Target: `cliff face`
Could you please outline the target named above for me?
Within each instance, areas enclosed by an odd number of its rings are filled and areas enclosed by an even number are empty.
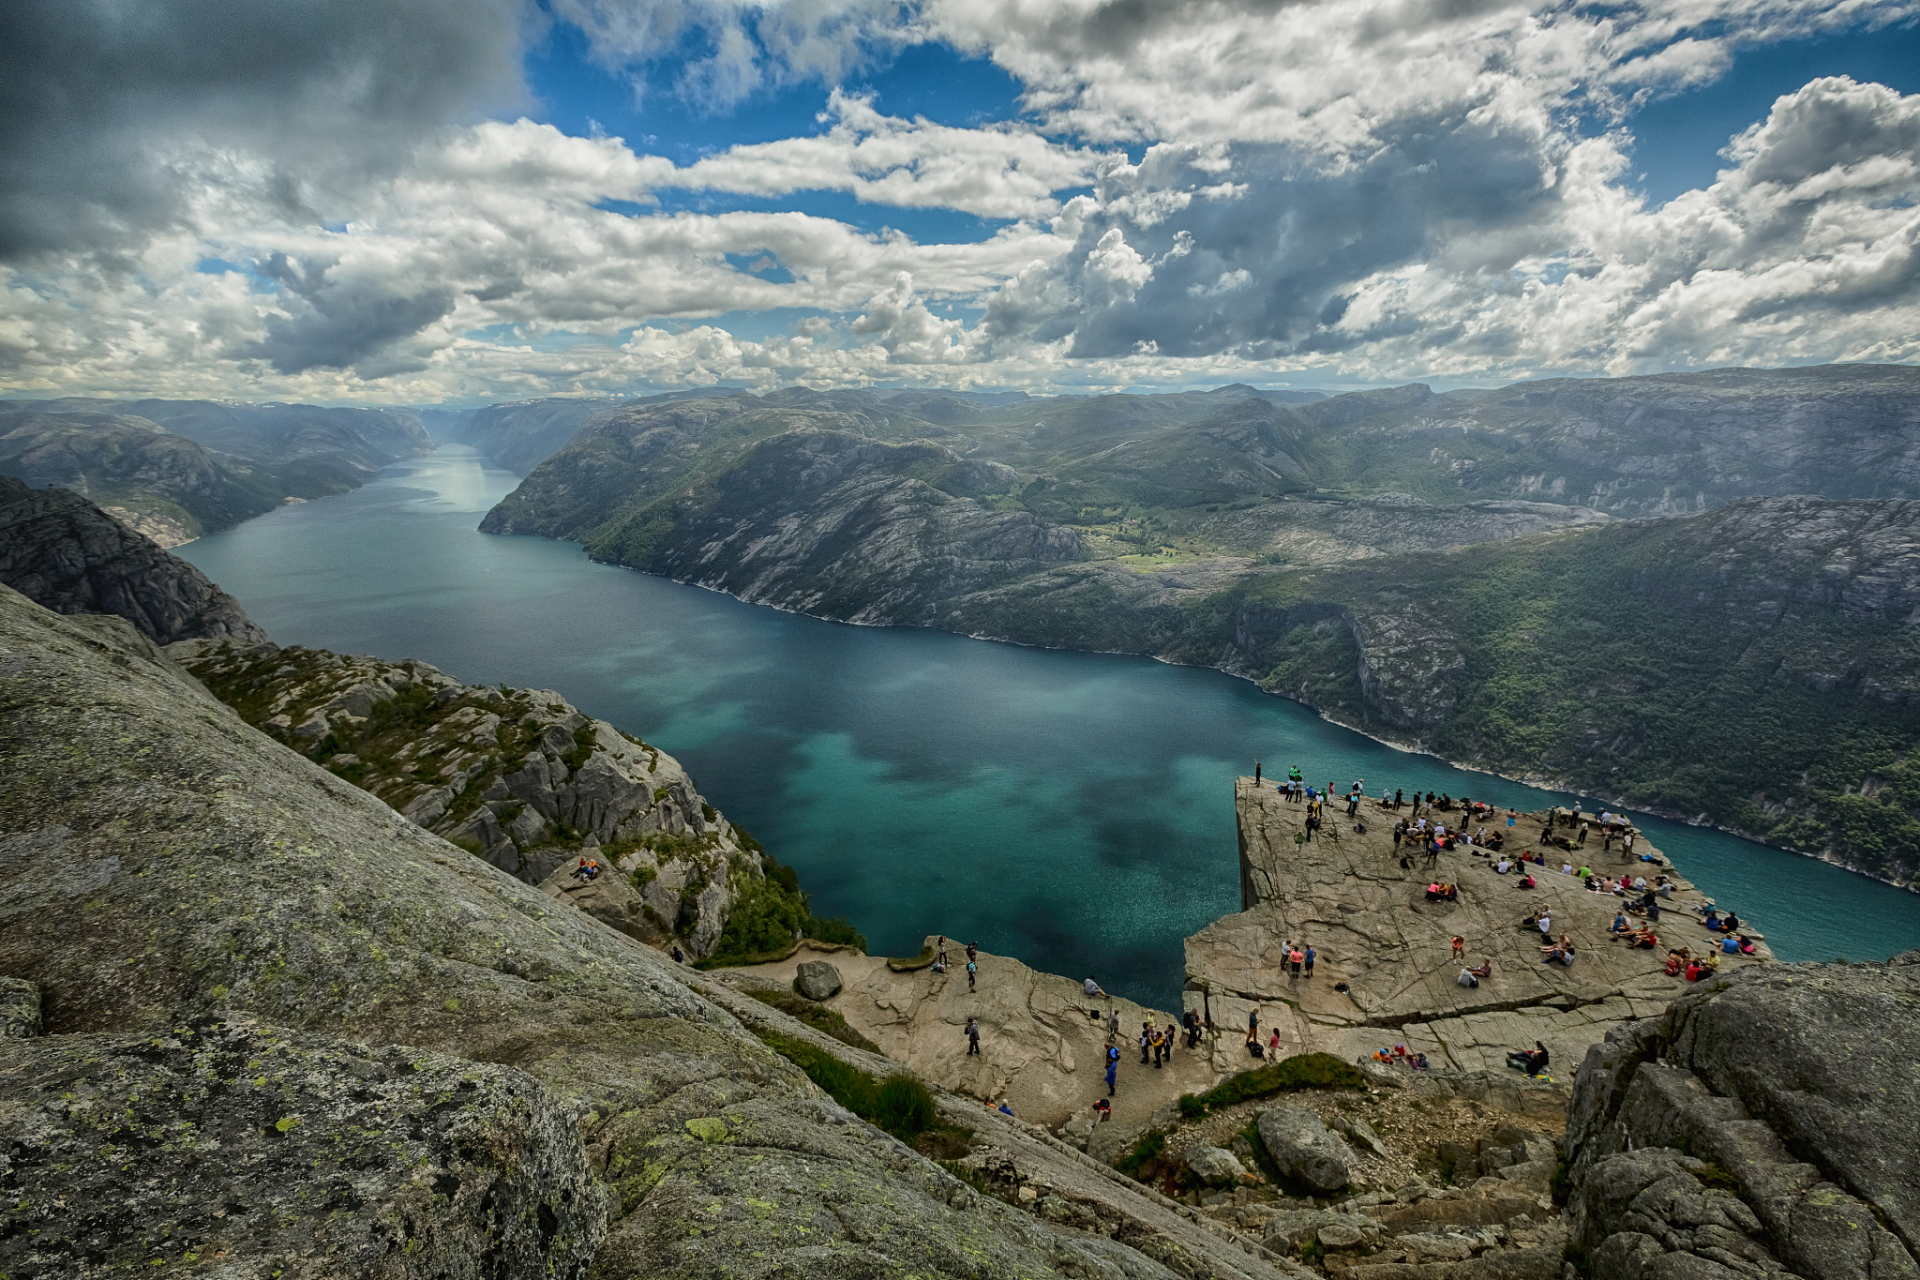
[[[339,776],[379,797],[397,812],[528,884],[575,888],[569,872],[582,856],[595,856],[633,887],[604,918],[608,924],[653,946],[681,945],[696,960],[713,955],[735,901],[760,889],[764,874],[759,847],[708,804],[673,757],[580,712],[554,691],[467,686],[418,661],[392,662],[268,644],[197,641],[174,646],[168,653],[252,724]]]
[[[291,498],[308,499],[349,490],[397,459],[431,451],[433,446],[423,427],[409,415],[379,410],[331,409],[298,405],[249,405],[199,401],[101,401],[68,399],[0,406],[0,469],[40,487],[59,486],[85,494],[125,522],[169,547],[265,512]]]
[[[1101,1183],[1135,1215],[1109,1221],[1153,1256],[1105,1235],[1091,1213],[1080,1230],[992,1199],[838,1106],[659,955],[449,844],[243,723],[120,622],[81,627],[0,588],[0,971],[40,988],[47,1041],[9,1040],[0,1055],[1,1265],[9,1274],[66,1274],[153,1261],[289,1275],[703,1276],[1274,1277],[1276,1270],[1108,1179]],[[168,1174],[167,1186],[119,1191],[113,1232],[98,1232],[98,1199],[74,1197],[103,1148]],[[285,1199],[272,1171],[296,1167],[317,1196],[284,1204],[293,1221],[265,1212]],[[1041,1141],[994,1117],[995,1141],[1070,1164]],[[393,1124],[393,1137],[368,1148],[365,1131]]]
[[[1920,1027],[1920,951],[1880,964],[1767,966],[1713,982],[1680,998],[1663,1016],[1618,1029],[1589,1051],[1580,1072],[1568,1125],[1569,1219],[1590,1280],[1631,1280],[1667,1276],[1795,1275],[1814,1280],[1852,1280],[1920,1274],[1920,1171],[1908,1125],[1920,1109],[1920,1085],[1908,1049]]]
[[[19,481],[0,475],[0,582],[47,608],[63,614],[113,614],[128,619],[147,637],[161,644],[192,638],[230,638],[249,643],[265,642],[265,633],[249,620],[239,604],[188,563],[170,555],[151,539],[122,525],[79,494],[57,489],[30,489]]]

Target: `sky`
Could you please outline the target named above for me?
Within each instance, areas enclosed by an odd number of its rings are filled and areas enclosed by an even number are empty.
[[[26,0],[0,13],[0,395],[116,395],[460,406],[549,395],[639,394],[688,386],[930,386],[1063,393],[1224,385],[1342,389],[1422,380],[1444,388],[1542,377],[1920,359],[1920,0],[1616,0],[1596,4],[1447,0],[365,0],[263,5],[231,0]]]

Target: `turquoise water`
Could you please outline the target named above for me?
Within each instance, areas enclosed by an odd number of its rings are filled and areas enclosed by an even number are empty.
[[[1166,1008],[1178,998],[1184,937],[1240,904],[1231,781],[1258,757],[1274,772],[1297,763],[1313,782],[1452,792],[1528,809],[1574,800],[1391,749],[1223,674],[1133,658],[1020,648],[909,628],[861,628],[795,616],[630,571],[590,563],[575,545],[478,534],[479,517],[517,482],[462,446],[444,446],[437,455],[390,469],[358,492],[283,509],[181,548],[281,642],[425,660],[468,682],[546,687],[678,756],[710,799],[798,870],[820,914],[849,916],[879,953],[906,954],[935,931],[1075,977],[1094,971],[1105,986]],[[1648,818],[1642,824],[1692,879],[1762,930],[1787,959],[1879,958],[1920,945],[1920,898],[1810,860],[1714,832]]]

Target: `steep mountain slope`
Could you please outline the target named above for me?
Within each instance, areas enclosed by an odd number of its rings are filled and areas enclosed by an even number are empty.
[[[253,405],[205,401],[106,401],[68,399],[0,404],[0,470],[40,487],[59,486],[85,494],[126,522],[169,547],[268,511],[290,499],[308,499],[350,490],[393,461],[431,451],[433,443],[416,419],[400,412],[279,404]]]
[[[80,495],[62,489],[30,489],[23,482],[0,475],[0,582],[47,608],[62,614],[113,614],[129,620],[147,637],[160,645],[191,638],[230,638],[250,643],[265,642],[265,633],[250,621],[238,603],[188,563],[173,556],[149,538],[125,526]]]

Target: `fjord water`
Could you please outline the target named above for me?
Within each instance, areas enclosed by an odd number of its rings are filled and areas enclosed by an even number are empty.
[[[463,446],[444,445],[436,455],[391,468],[357,492],[285,508],[178,549],[244,605],[278,642],[428,661],[464,681],[547,688],[679,757],[709,799],[798,871],[818,913],[853,919],[876,954],[909,954],[933,931],[1076,978],[1094,972],[1107,988],[1170,1008],[1178,1002],[1184,937],[1240,904],[1231,780],[1261,758],[1272,774],[1298,763],[1312,783],[1442,791],[1528,809],[1575,800],[1394,750],[1223,674],[1135,658],[1013,647],[910,628],[863,628],[809,619],[587,560],[578,545],[478,534],[479,518],[517,482]],[[1783,959],[1876,959],[1920,945],[1920,896],[1720,833],[1644,817],[1650,836],[1705,890],[1755,923]]]

